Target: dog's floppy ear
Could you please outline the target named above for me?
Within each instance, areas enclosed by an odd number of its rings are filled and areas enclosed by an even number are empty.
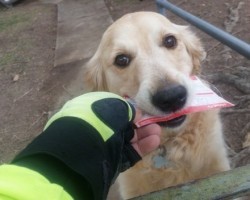
[[[182,32],[181,30],[182,37],[186,47],[187,51],[192,58],[193,65],[193,69],[192,74],[198,75],[201,71],[201,63],[206,57],[206,53],[201,43],[199,38],[192,32],[188,26],[181,26]]]
[[[84,70],[84,86],[87,91],[102,91],[107,90],[105,76],[103,71],[103,67],[98,55],[97,52],[96,52],[94,56],[86,63]]]

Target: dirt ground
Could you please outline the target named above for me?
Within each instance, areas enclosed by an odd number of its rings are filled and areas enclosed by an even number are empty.
[[[56,6],[52,4],[40,4],[35,1],[20,1],[22,2],[11,9],[0,7],[0,120],[0,163],[7,162],[33,138],[40,133],[48,117],[48,115],[54,107],[62,91],[65,90],[65,80],[73,79],[78,71],[54,67],[54,61],[56,38],[57,12]],[[207,35],[196,29],[192,28],[198,35],[201,39],[207,52],[207,57],[203,65],[203,71],[201,76],[209,81],[218,93],[228,100],[236,104],[235,108],[222,110],[222,116],[226,142],[228,146],[233,167],[245,165],[250,162],[250,62],[245,58],[227,48]],[[194,0],[179,0],[174,2],[175,4],[188,11],[227,31],[249,43],[250,41],[250,0],[245,0],[240,1],[238,0],[202,0],[198,1]],[[155,1],[151,0],[104,0],[114,20],[126,13],[131,12],[145,10],[156,11]],[[184,21],[168,12],[168,18],[178,24],[189,25]]]
[[[0,94],[1,98],[0,105],[0,161],[5,162],[9,160],[35,136],[40,132],[47,118],[47,113],[53,102],[52,97],[54,91],[49,91],[49,87],[46,87],[46,82],[51,75],[51,71],[54,63],[54,55],[56,36],[56,23],[57,18],[56,7],[52,5],[46,5],[40,6],[19,4],[12,9],[1,8],[0,13]]]

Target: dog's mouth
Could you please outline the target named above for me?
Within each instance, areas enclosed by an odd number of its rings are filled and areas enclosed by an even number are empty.
[[[183,115],[181,116],[180,116],[171,120],[164,122],[160,122],[156,123],[163,127],[171,128],[175,128],[181,125],[182,125],[185,120],[187,116],[188,115]]]
[[[144,113],[146,115],[151,116],[150,119],[144,118],[142,121],[146,119],[149,122],[145,122],[147,123],[145,124],[156,123],[163,127],[170,128],[175,128],[182,125],[186,119],[187,115],[183,113],[183,114],[180,115],[180,114],[176,116],[176,117],[169,120],[164,121],[162,121],[166,119],[164,117],[164,119],[157,117],[157,114],[154,118],[153,116],[155,115],[150,114],[144,110],[144,112],[142,109],[142,113]],[[134,100],[130,98],[126,95],[124,95],[124,98],[134,106],[137,107],[137,106]],[[152,119],[153,118],[155,119]]]

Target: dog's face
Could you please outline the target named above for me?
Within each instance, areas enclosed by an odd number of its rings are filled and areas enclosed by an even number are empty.
[[[95,54],[87,64],[85,76],[86,83],[91,90],[104,90],[116,93],[122,96],[128,96],[136,101],[137,105],[146,113],[153,115],[158,115],[170,113],[180,109],[184,107],[192,96],[192,87],[189,82],[190,75],[199,73],[201,59],[204,55],[204,52],[199,41],[193,33],[189,31],[187,27],[174,24],[159,14],[151,12],[139,12],[126,15],[111,25],[104,34],[100,44]],[[165,126],[171,128],[179,127],[185,120],[187,116],[183,116],[163,124]]]

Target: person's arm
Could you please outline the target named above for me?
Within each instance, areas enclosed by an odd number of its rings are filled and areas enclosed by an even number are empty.
[[[31,142],[12,162],[17,171],[32,170],[37,172],[36,181],[40,180],[45,183],[44,187],[53,195],[53,190],[50,190],[51,186],[57,186],[54,195],[58,195],[58,192],[66,193],[62,197],[69,195],[75,199],[105,199],[107,195],[109,187],[121,171],[125,170],[133,165],[142,158],[141,156],[159,146],[159,134],[160,130],[155,131],[143,129],[136,132],[133,129],[132,124],[135,114],[134,108],[120,97],[111,93],[101,92],[96,92],[83,95],[72,100],[65,104],[63,108],[50,119],[41,135]],[[25,173],[19,176],[19,183],[21,183]],[[30,187],[30,193],[34,193],[34,187]],[[0,197],[1,195],[1,181],[0,183]],[[28,183],[24,181],[23,187]],[[29,189],[27,185],[26,194]],[[46,178],[44,182],[44,179],[38,176]]]
[[[52,183],[44,176],[40,174],[40,173],[28,168],[15,165],[11,164],[7,165],[5,164],[0,166],[0,199],[3,200],[61,200],[73,200],[72,196],[67,192],[66,192],[64,188],[58,184]],[[85,198],[88,199],[90,198]]]

